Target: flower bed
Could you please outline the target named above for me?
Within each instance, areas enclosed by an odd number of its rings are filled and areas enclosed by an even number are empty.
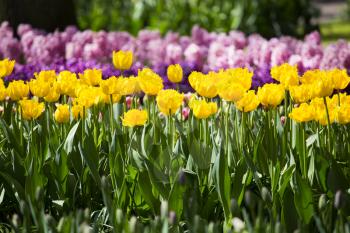
[[[233,68],[205,73],[195,71],[188,74],[188,82],[195,92],[189,95],[176,91],[185,71],[178,65],[172,65],[166,69],[166,78],[176,89],[164,89],[164,80],[153,69],[140,67],[136,76],[103,78],[103,71],[99,65],[84,63],[79,75],[67,70],[66,63],[56,71],[48,70],[38,71],[30,82],[8,79],[14,67],[14,61],[4,60],[0,62],[0,78],[6,77],[0,86],[0,96],[2,109],[0,121],[0,209],[0,220],[4,228],[16,230],[36,228],[39,232],[47,230],[66,232],[88,230],[126,232],[241,232],[273,229],[277,232],[292,232],[296,230],[329,232],[349,229],[350,171],[349,148],[350,98],[341,92],[350,82],[347,72],[339,69],[307,71],[300,75],[297,67],[286,64],[275,66],[269,71],[276,83],[265,84],[256,90],[252,89],[253,72],[246,68]],[[120,51],[112,54],[116,75],[125,74],[131,67],[133,53]]]

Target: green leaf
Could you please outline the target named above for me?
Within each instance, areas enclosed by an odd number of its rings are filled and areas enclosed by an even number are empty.
[[[169,185],[169,181],[166,175],[158,168],[153,163],[146,159],[145,162],[146,166],[149,176],[150,180],[152,184],[164,199],[167,199],[169,194],[169,189],[170,189]]]
[[[208,169],[210,165],[210,161],[211,155],[212,150],[206,145],[200,141],[195,138],[192,138],[192,141],[188,140],[188,145],[190,153],[195,163],[198,167],[200,169]]]
[[[71,129],[67,136],[67,137],[64,144],[64,149],[68,155],[69,154],[70,154],[72,150],[74,143],[74,139],[75,135],[80,123],[80,121],[78,121]]]
[[[7,174],[0,171],[0,175],[6,180],[9,185],[11,185],[11,186],[14,191],[14,193],[19,194],[17,195],[19,196],[15,195],[17,199],[18,203],[21,200],[25,200],[25,192],[23,186],[15,179],[11,176]]]
[[[298,226],[298,222],[299,218],[293,201],[293,193],[289,186],[287,187],[284,192],[284,196],[282,197],[281,195],[282,215],[282,220],[286,226],[287,232],[293,232]]]
[[[314,214],[312,191],[306,179],[301,178],[301,176],[296,173],[295,172],[293,189],[294,195],[294,203],[297,211],[304,223],[308,224]]]
[[[213,168],[213,177],[216,189],[218,193],[219,198],[221,202],[222,203],[226,221],[230,220],[230,202],[231,184],[229,172],[227,162],[223,152],[217,155]]]
[[[281,198],[282,196],[283,198],[285,190],[290,181],[290,179],[292,176],[295,170],[295,164],[292,165],[288,167],[286,164],[286,166],[282,172],[282,173],[279,180],[279,185],[278,192]]]
[[[81,143],[78,144],[79,150],[82,157],[83,157],[87,164],[91,172],[93,178],[99,187],[100,187],[101,183],[101,179],[98,170],[98,166],[99,162],[98,153],[94,143],[94,138],[93,140],[92,134],[88,134],[85,139],[84,144],[84,146],[81,146]]]
[[[139,173],[138,181],[138,185],[139,189],[142,194],[142,196],[150,207],[152,208],[154,215],[158,209],[160,205],[160,201],[154,196],[152,190],[152,186],[148,173],[145,171]]]
[[[197,199],[194,197],[186,196],[186,192],[191,191],[196,191],[198,187],[198,179],[196,175],[196,174],[191,171],[187,170],[180,170],[177,175],[174,183],[169,195],[168,204],[169,202],[169,210],[171,210],[175,212],[177,217],[181,218],[184,207],[184,204],[188,206],[188,203],[183,201],[189,200],[190,198],[194,201]]]

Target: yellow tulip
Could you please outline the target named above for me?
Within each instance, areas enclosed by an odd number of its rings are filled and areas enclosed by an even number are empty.
[[[29,92],[29,86],[21,80],[17,80],[19,81],[14,81],[9,83],[7,90],[7,93],[11,99],[12,100],[17,101],[15,100],[19,100],[28,96]]]
[[[299,79],[298,70],[296,66],[291,66],[290,64],[286,63],[279,66],[272,67],[271,72],[271,74],[272,78],[280,82],[284,87],[287,91],[291,86],[295,86],[299,84]]]
[[[11,74],[14,68],[15,62],[14,60],[5,59],[0,61],[0,78],[2,78]]]
[[[80,105],[76,104],[74,104],[71,109],[72,114],[74,119],[84,118],[86,114],[86,108],[85,111],[85,115],[84,112],[84,107]]]
[[[313,120],[314,120],[315,117],[314,108],[306,103],[302,103],[299,107],[295,108],[293,108],[291,113],[289,113],[289,117],[295,121],[298,122],[307,122]]]
[[[7,90],[2,79],[0,79],[0,101],[1,101],[5,100],[8,94],[7,95]]]
[[[117,52],[113,51],[113,63],[116,69],[122,70],[126,70],[130,69],[131,66],[133,61],[133,55],[132,51],[123,51],[121,50]]]
[[[183,71],[182,67],[178,64],[174,64],[176,65],[172,65],[168,66],[167,71],[167,76],[169,80],[173,83],[178,83],[182,81],[183,75]]]
[[[339,70],[341,69],[333,69],[329,71],[328,72],[333,82],[334,89],[339,90],[345,89],[348,85],[350,81],[350,77],[348,75],[346,70],[345,69]]]
[[[200,95],[204,97],[210,98],[214,98],[218,93],[217,82],[217,78],[214,73],[212,73],[205,75],[199,72],[192,72],[189,77],[189,82],[193,89]]]
[[[38,118],[43,112],[45,110],[44,103],[40,103],[37,101],[33,99],[29,100],[20,100],[19,102],[21,110],[22,118],[26,120],[33,120]]]
[[[43,70],[45,71],[41,71],[38,73],[34,73],[35,78],[40,81],[45,82],[54,83],[56,81],[57,75],[56,77],[56,72],[53,70]]]
[[[310,105],[313,109],[314,115],[315,120],[319,122],[319,123],[323,125],[327,125],[328,123],[326,109],[323,98],[315,98],[311,100]],[[328,111],[330,120],[330,124],[331,123],[335,122],[336,118],[336,112],[337,104],[329,98],[327,96],[326,100]]]
[[[342,124],[346,124],[350,123],[350,105],[348,104],[343,104],[342,106],[341,104],[337,110],[337,114],[336,119],[338,123]]]
[[[85,109],[87,109],[94,105],[96,97],[96,95],[95,88],[93,87],[85,87],[87,88],[83,88],[79,93],[79,94],[75,100],[75,104],[76,103],[80,106],[85,107]]]
[[[317,80],[312,83],[312,90],[315,97],[324,97],[329,96],[333,93],[334,85],[331,76],[326,73],[321,73],[323,74],[319,76]]]
[[[221,87],[219,90],[219,96],[223,99],[227,101],[233,101],[235,102],[241,99],[244,95],[246,91],[246,89],[239,83],[231,83]]]
[[[214,115],[217,111],[218,110],[217,105],[215,102],[207,102],[204,100],[192,100],[190,105],[189,105],[192,110],[195,117],[199,119],[205,119],[212,115]]]
[[[61,71],[58,76],[57,79],[57,92],[60,94],[67,95],[73,97],[75,97],[75,89],[78,82],[76,75],[76,74],[69,71]]]
[[[147,122],[148,118],[148,116],[147,111],[143,110],[133,109],[131,110],[130,110],[125,113],[124,112],[124,116],[122,119],[122,125],[126,127],[129,127],[142,126]]]
[[[302,84],[312,84],[319,79],[318,78],[318,77],[327,75],[326,74],[326,71],[315,69],[313,70],[309,70],[304,73],[301,77],[300,80]]]
[[[133,76],[128,78],[120,77],[118,79],[118,93],[123,96],[131,95],[136,93],[140,91],[138,80],[138,78]]]
[[[262,87],[259,87],[258,92],[257,91],[258,98],[261,104],[266,107],[275,107],[280,104],[283,100],[285,95],[285,91],[283,86],[280,84],[276,84],[270,83],[272,84],[266,84]]]
[[[249,71],[249,69],[245,68],[230,68],[232,69],[228,69],[224,72],[226,73],[230,76],[230,80],[232,80],[232,82],[240,83],[245,90],[249,90],[251,88],[252,82],[252,78],[254,74],[253,72]]]
[[[54,114],[54,118],[56,122],[61,123],[65,123],[69,122],[70,117],[69,106],[70,105],[64,104],[62,105],[58,105],[56,110]]]
[[[57,102],[59,100],[60,96],[60,95],[57,90],[57,83],[55,82],[53,83],[52,84],[49,92],[44,98],[44,100],[48,102]]]
[[[86,84],[90,86],[95,86],[99,85],[102,79],[102,70],[100,69],[86,69],[83,74],[79,74],[81,80]]]
[[[48,82],[35,79],[33,79],[29,82],[29,86],[31,93],[35,96],[39,97],[44,97],[48,95],[51,88],[51,84]]]
[[[107,95],[115,94],[119,94],[118,83],[118,79],[114,76],[113,76],[109,78],[100,82],[100,86],[103,92]]]
[[[165,115],[170,115],[175,114],[182,104],[184,98],[184,94],[181,94],[174,90],[170,89],[166,90],[161,90],[158,94],[156,98],[157,104],[160,111]]]
[[[254,90],[252,90],[247,92],[246,92],[240,100],[236,102],[235,103],[236,108],[244,112],[249,112],[254,110],[258,107],[260,103],[258,98]]]
[[[303,84],[299,86],[291,86],[289,90],[290,92],[290,94],[294,102],[299,103],[303,103],[308,101],[312,98],[314,97],[312,85],[310,84]]]
[[[150,69],[149,68],[145,68],[138,72],[139,79],[138,79],[141,90],[146,94],[151,96],[153,95],[157,95],[159,91],[163,89],[163,81],[161,77]]]

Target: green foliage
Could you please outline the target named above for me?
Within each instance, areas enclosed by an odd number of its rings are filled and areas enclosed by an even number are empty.
[[[57,124],[52,118],[53,103],[47,103],[46,112],[35,121],[22,121],[20,115],[13,112],[11,101],[5,102],[0,125],[0,230],[50,232],[171,232],[240,232],[239,228],[252,232],[292,232],[298,230],[305,232],[344,232],[349,231],[350,201],[349,144],[343,143],[350,139],[348,126],[333,124],[330,129],[330,139],[326,128],[313,122],[301,124],[293,122],[288,118],[282,126],[279,119],[290,106],[267,109],[260,108],[250,113],[241,113],[229,103],[220,103],[222,111],[208,119],[198,120],[191,115],[187,121],[181,121],[179,114],[166,118],[158,116],[154,99],[145,100],[150,109],[149,121],[145,126],[127,128],[117,124],[114,131],[110,130],[109,108],[104,106],[93,106],[85,119],[75,120],[63,125]],[[119,120],[123,110],[115,112],[113,122]],[[126,103],[118,103],[110,108],[123,108]],[[96,112],[100,112],[103,117],[98,120]],[[329,151],[328,140],[332,142]]]
[[[146,28],[153,29],[157,29],[164,34],[169,31],[176,31],[182,34],[189,34],[193,25],[198,25],[212,31],[218,31],[227,32],[234,29],[238,29],[248,33],[260,33],[264,36],[270,37],[277,35],[302,35],[315,29],[315,25],[312,24],[311,19],[318,14],[310,0],[297,0],[293,1],[285,0],[209,0],[205,1],[197,0],[144,0],[134,1],[112,0],[76,0],[76,5],[78,21],[79,26],[84,29],[89,28],[95,30],[105,29],[110,30],[124,30],[136,34],[140,30]]]

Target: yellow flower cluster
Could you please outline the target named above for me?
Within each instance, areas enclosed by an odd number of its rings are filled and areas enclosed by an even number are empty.
[[[285,97],[289,94],[294,104],[299,104],[290,112],[289,117],[298,122],[316,121],[323,125],[334,122],[345,124],[350,122],[350,97],[338,92],[350,84],[350,78],[345,70],[338,69],[326,70],[310,70],[299,76],[297,67],[285,64],[271,68],[271,76],[280,83],[270,83],[258,88],[257,92],[251,89],[253,73],[246,68],[232,68],[209,73],[193,72],[189,75],[188,80],[191,86],[196,92],[198,97],[192,97],[188,105],[197,119],[205,119],[216,114],[218,110],[218,106],[214,98],[220,97],[223,101],[233,104],[239,111],[248,112],[255,110],[260,104],[265,108],[275,108],[281,104]],[[40,116],[44,110],[44,105],[38,101],[44,100],[48,102],[59,102],[53,117],[59,123],[68,123],[72,114],[73,119],[84,118],[92,106],[101,106],[107,104],[112,104],[120,101],[121,97],[133,95],[142,92],[149,96],[154,96],[160,112],[167,116],[175,115],[184,101],[184,94],[172,89],[163,90],[163,79],[149,67],[138,71],[137,77],[118,77],[112,76],[104,81],[101,69],[87,69],[79,75],[66,70],[57,74],[52,70],[46,70],[34,74],[34,78],[30,82],[18,81],[11,81],[6,88],[4,81],[0,79],[0,101],[8,98],[12,101],[19,101],[21,112],[24,119],[33,120]],[[132,127],[145,124],[148,118],[147,112],[134,109],[124,113],[122,120],[124,126]],[[122,71],[130,68],[133,61],[133,55],[131,51],[113,52],[113,63],[116,68]],[[179,64],[169,65],[167,72],[168,79],[175,84],[181,82],[183,78],[183,70]],[[5,59],[0,62],[0,77],[11,74],[15,62]],[[335,89],[337,94],[330,98]]]
[[[328,110],[329,119],[331,124],[336,122],[340,124],[346,124],[350,123],[350,96],[343,94],[339,95],[341,96],[335,95],[331,98],[327,97],[326,98],[327,110],[325,104],[323,98],[316,98],[312,99],[310,103],[303,103],[299,106],[293,109],[289,116],[289,117],[298,122],[303,122],[316,121],[323,125],[327,125],[328,123],[327,115],[327,111]]]
[[[252,83],[252,79],[253,73],[246,68],[233,68],[231,69],[221,70],[218,72],[209,72],[208,74],[204,74],[199,72],[192,72],[189,77],[189,82],[192,87],[200,96],[208,98],[213,98],[218,95],[224,100],[228,102],[234,102],[237,108],[242,111],[247,112],[251,111],[257,108],[260,102],[255,93],[256,91],[250,90]]]
[[[271,68],[271,76],[276,80],[280,82],[280,84],[273,84],[283,86],[289,93],[294,103],[300,104],[299,106],[293,109],[289,116],[289,117],[298,122],[316,121],[323,125],[327,125],[329,123],[337,122],[341,124],[345,124],[350,122],[350,104],[349,97],[343,94],[340,95],[339,92],[348,86],[350,82],[350,78],[345,70],[338,69],[326,70],[307,70],[300,78],[296,67],[285,64],[284,63],[283,65]],[[265,93],[266,99],[270,94],[271,98],[275,98],[276,102],[275,104],[279,104],[283,99],[283,91],[280,87],[278,91],[276,86],[276,93],[271,89]],[[330,97],[334,92],[335,89],[338,94],[330,98]],[[263,100],[259,97],[262,104],[265,105]],[[258,96],[262,94],[258,90]],[[264,89],[267,84],[260,90]]]

